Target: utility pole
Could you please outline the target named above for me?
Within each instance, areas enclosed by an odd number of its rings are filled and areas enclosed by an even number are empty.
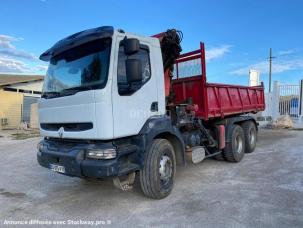
[[[273,57],[272,54],[272,48],[270,48],[269,59],[269,92],[271,92],[271,88],[272,74],[272,59],[276,57]]]

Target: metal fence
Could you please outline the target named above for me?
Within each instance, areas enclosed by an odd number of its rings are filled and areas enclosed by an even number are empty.
[[[303,114],[303,79],[297,84],[281,84],[277,81],[274,82],[273,89],[271,93],[266,93],[265,96],[266,108],[264,111],[257,114],[257,118],[259,121],[263,121],[266,126],[266,123],[277,119],[281,115],[290,115],[295,122],[301,122]]]
[[[280,115],[289,115],[293,118],[299,118],[302,114],[302,81],[300,84],[294,85],[280,85],[279,88],[279,111]]]
[[[174,80],[177,76],[180,78],[184,78],[193,76],[197,76],[202,74],[201,69],[201,59],[194,59],[185,62],[181,62],[174,65],[173,78]]]

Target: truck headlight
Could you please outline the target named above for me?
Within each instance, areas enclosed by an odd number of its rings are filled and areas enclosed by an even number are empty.
[[[113,148],[109,148],[107,149],[90,149],[86,152],[86,156],[87,158],[96,159],[112,159],[116,157],[117,155],[116,150]]]

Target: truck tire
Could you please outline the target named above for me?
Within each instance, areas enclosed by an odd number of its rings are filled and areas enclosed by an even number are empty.
[[[176,162],[175,153],[173,147],[169,141],[165,139],[154,139],[151,146],[145,157],[145,163],[143,168],[140,172],[140,182],[141,188],[145,196],[155,199],[160,199],[164,198],[168,196],[172,190],[174,184],[174,180],[176,171]]]
[[[245,121],[242,125],[243,131],[244,129],[245,143],[245,153],[252,153],[255,149],[257,141],[257,129],[255,123],[252,121]]]
[[[227,135],[226,146],[223,150],[223,153],[226,160],[230,162],[240,162],[242,159],[244,155],[245,151],[245,141],[244,132],[242,128],[238,125],[232,124],[227,129]]]

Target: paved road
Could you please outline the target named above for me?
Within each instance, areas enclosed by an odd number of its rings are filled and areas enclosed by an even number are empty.
[[[4,221],[38,219],[42,221],[63,221],[72,220],[76,222],[83,220],[100,221],[106,223],[110,221],[113,226],[162,226],[229,227],[303,227],[303,131],[279,131],[263,130],[260,134],[258,148],[253,154],[247,154],[239,164],[207,160],[197,165],[192,165],[178,170],[177,179],[174,190],[168,198],[161,200],[151,200],[144,197],[140,192],[139,188],[129,192],[123,192],[113,187],[111,181],[87,181],[76,178],[72,178],[57,174],[39,166],[36,161],[36,144],[39,139],[31,139],[11,142],[7,141],[0,141],[0,206],[0,213],[1,227]]]

